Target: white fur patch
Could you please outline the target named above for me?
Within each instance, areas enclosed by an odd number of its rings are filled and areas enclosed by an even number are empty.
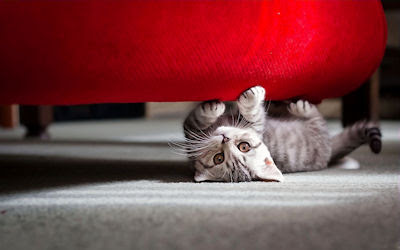
[[[337,167],[342,169],[351,170],[359,169],[360,167],[360,165],[358,161],[350,157],[345,157],[341,159],[338,162],[331,166],[332,167]]]

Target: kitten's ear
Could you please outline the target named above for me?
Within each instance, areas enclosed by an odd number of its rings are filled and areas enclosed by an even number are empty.
[[[284,178],[281,172],[277,167],[271,158],[267,157],[265,160],[265,164],[263,167],[259,168],[256,174],[256,175],[260,180],[265,181],[273,181],[282,182]]]
[[[194,180],[197,182],[201,182],[205,181],[210,180],[209,176],[205,173],[203,172],[199,172],[197,169],[195,172]]]

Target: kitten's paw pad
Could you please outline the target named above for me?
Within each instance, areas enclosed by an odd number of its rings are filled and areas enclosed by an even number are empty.
[[[219,101],[211,101],[207,102],[203,102],[198,110],[198,115],[200,115],[202,117],[218,117],[222,115],[225,111],[225,105],[223,102]]]
[[[295,103],[291,103],[288,108],[290,113],[296,116],[303,117],[307,117],[307,118],[315,116],[319,114],[318,110],[315,105],[311,104],[307,101],[303,100],[300,100]]]
[[[250,107],[256,106],[260,104],[264,101],[265,97],[265,90],[263,87],[259,86],[255,86],[243,92],[238,99],[238,104],[243,106],[247,108]]]

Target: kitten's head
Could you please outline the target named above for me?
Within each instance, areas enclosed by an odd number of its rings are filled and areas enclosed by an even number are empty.
[[[223,126],[215,130],[212,134],[201,140],[193,146],[192,152],[197,152],[190,157],[194,160],[195,174],[195,181],[199,182],[206,181],[217,181],[236,182],[256,180],[273,181],[283,181],[282,174],[275,164],[266,145],[263,143],[262,138],[257,132],[250,128],[227,127]]]

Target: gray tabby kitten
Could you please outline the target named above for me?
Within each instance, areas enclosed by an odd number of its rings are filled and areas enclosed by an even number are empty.
[[[359,122],[352,126],[344,129],[342,133],[331,138],[328,133],[326,123],[314,105],[302,100],[292,103],[287,107],[291,117],[285,119],[268,117],[264,109],[265,90],[260,85],[247,90],[241,94],[237,101],[237,110],[229,114],[225,113],[225,104],[219,101],[211,101],[202,103],[189,114],[184,123],[185,143],[179,145],[188,156],[195,169],[195,181],[217,181],[236,182],[257,180],[272,181],[283,181],[282,173],[305,171],[312,171],[327,168],[328,164],[336,161],[348,154],[361,145],[368,142],[373,152],[379,153],[381,146],[380,133],[379,128],[370,123],[364,122]]]

